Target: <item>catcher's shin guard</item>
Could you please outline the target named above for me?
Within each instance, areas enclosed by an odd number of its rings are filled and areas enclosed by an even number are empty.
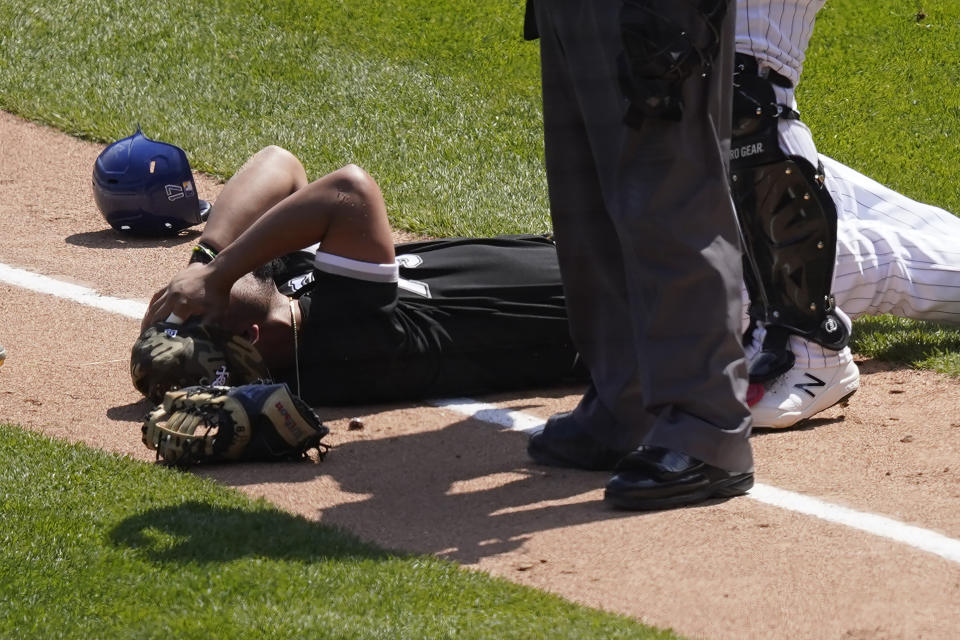
[[[849,330],[838,314],[831,291],[836,254],[837,214],[835,205],[825,187],[822,167],[815,168],[805,157],[784,154],[778,142],[778,121],[782,118],[797,119],[796,111],[776,103],[771,79],[757,76],[755,67],[751,70],[742,57],[738,57],[735,79],[734,126],[731,153],[731,189],[744,243],[745,279],[750,296],[750,316],[767,325],[767,335],[760,353],[751,364],[751,382],[763,382],[781,375],[793,365],[793,356],[787,348],[788,335],[794,334],[833,350],[843,349],[849,339]]]

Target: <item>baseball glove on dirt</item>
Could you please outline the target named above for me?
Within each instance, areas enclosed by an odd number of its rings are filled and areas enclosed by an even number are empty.
[[[286,384],[252,384],[233,388],[205,386],[194,386],[167,392],[161,405],[148,414],[142,427],[143,441],[148,448],[156,450],[158,459],[167,464],[185,468],[196,463],[234,461],[274,461],[304,459],[310,449],[317,449],[321,459],[328,448],[321,440],[330,432],[309,406],[290,391]]]
[[[131,376],[134,386],[155,404],[161,403],[167,391],[196,385],[233,386],[263,382],[272,382],[270,373],[257,349],[248,340],[217,327],[192,323],[182,324],[158,323],[146,328],[133,345],[130,364]]]

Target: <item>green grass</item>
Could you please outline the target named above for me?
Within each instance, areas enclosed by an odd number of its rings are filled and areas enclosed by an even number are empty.
[[[960,213],[960,193],[957,164],[960,153],[960,4],[954,1],[906,2],[899,0],[830,0],[819,13],[797,97],[804,121],[810,126],[820,151],[913,198]],[[960,377],[960,331],[955,328],[883,316],[856,320],[852,348],[859,354]]]
[[[522,3],[515,0],[434,2],[422,0],[391,4],[389,10],[374,1],[300,0],[257,2],[186,0],[139,3],[101,0],[41,1],[1,0],[0,5],[0,107],[89,139],[107,141],[131,134],[138,121],[148,135],[184,146],[196,168],[229,177],[253,151],[275,142],[297,153],[315,178],[350,161],[366,167],[384,188],[394,226],[432,235],[491,234],[506,229],[542,231],[549,227],[542,162],[536,45],[521,41]]]
[[[0,427],[0,638],[97,638],[381,638],[385,639],[464,638],[676,638],[672,633],[653,630],[628,619],[596,611],[431,557],[385,552],[341,531],[297,517],[196,476],[49,439],[4,424]]]
[[[863,317],[856,321],[851,347],[857,354],[907,365],[917,368],[934,370],[960,379],[960,329],[889,316]]]
[[[960,155],[960,4],[954,0],[904,2],[900,0],[830,0],[820,13],[809,51],[809,60],[798,88],[798,99],[805,122],[810,126],[820,151],[913,198],[960,212],[957,160]]]

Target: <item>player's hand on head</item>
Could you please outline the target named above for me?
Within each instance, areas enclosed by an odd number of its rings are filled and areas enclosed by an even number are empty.
[[[154,322],[153,318],[156,313],[155,308],[158,304],[158,299],[167,291],[165,286],[154,293],[147,306],[147,309],[141,321],[140,330],[143,331]]]
[[[215,323],[222,315],[228,304],[231,283],[221,283],[216,277],[215,271],[207,265],[195,262],[177,273],[166,287],[155,294],[142,321],[141,329],[158,322],[183,322],[194,316],[201,316],[205,322]]]

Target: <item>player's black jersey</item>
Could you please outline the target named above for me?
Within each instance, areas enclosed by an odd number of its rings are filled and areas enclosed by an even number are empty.
[[[300,353],[301,396],[315,404],[346,404],[473,394],[541,386],[584,377],[570,339],[555,245],[542,236],[513,236],[481,239],[452,239],[399,244],[393,281],[374,268],[363,273],[349,271],[361,263],[339,260],[347,271],[317,261],[310,290],[299,298],[304,317]]]

